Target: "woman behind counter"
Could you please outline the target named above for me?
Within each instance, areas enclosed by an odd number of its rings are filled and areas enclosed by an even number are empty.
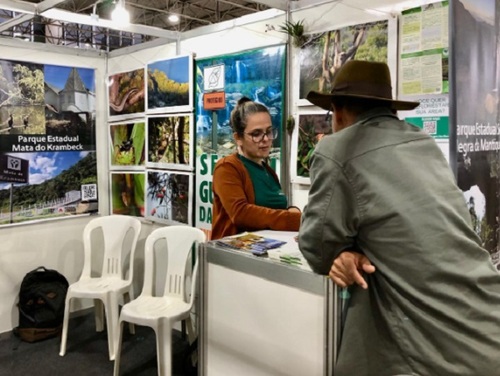
[[[269,111],[264,105],[252,101],[246,97],[242,97],[239,101],[230,118],[233,135],[238,147],[238,152],[223,158],[217,162],[213,175],[213,197],[212,240],[248,231],[254,231],[268,229],[282,231],[298,231],[300,223],[301,212],[297,207],[288,207],[287,199],[282,191],[277,175],[268,165],[266,161],[269,156],[273,141],[277,136],[277,130],[273,128]]]

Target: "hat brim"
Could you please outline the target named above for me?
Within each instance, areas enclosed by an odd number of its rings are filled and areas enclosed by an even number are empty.
[[[384,98],[370,96],[356,95],[338,95],[321,93],[316,91],[311,91],[307,94],[306,99],[315,105],[322,108],[326,110],[332,110],[332,99],[337,98],[345,97],[346,98],[362,98],[372,100],[383,101],[391,103],[391,108],[395,110],[399,110],[403,111],[408,110],[413,110],[421,104],[417,102],[396,100]]]

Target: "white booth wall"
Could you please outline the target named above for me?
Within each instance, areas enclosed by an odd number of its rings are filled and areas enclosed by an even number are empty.
[[[320,32],[357,24],[395,17],[399,10],[434,2],[425,0],[420,1],[370,0],[346,0],[342,1],[328,1],[316,6],[294,11],[287,17],[286,12],[271,10],[182,33],[176,41],[146,43],[145,46],[133,46],[114,51],[107,58],[105,54],[91,53],[81,50],[29,44],[20,48],[20,42],[0,39],[2,59],[95,69],[96,87],[96,143],[98,179],[99,211],[101,215],[109,214],[109,173],[107,101],[107,88],[105,82],[108,73],[112,74],[144,67],[147,63],[179,55],[192,54],[196,59],[233,53],[263,47],[286,43],[288,36],[276,30],[288,19],[295,21],[303,19],[306,26],[306,32]],[[83,250],[82,233],[84,227],[92,217],[82,217],[0,227],[0,321],[0,334],[10,332],[18,323],[17,299],[20,285],[25,273],[39,266],[56,269],[65,275],[71,284],[79,278],[83,264]],[[302,109],[298,104],[298,66],[297,51],[295,47],[289,47],[289,55],[287,89],[288,93],[288,114],[297,115]],[[145,238],[156,226],[145,220],[138,247],[135,271],[137,278],[137,294],[142,284],[143,251]],[[293,204],[302,208],[307,201],[308,184],[290,183],[290,190]],[[83,309],[88,307],[85,303],[76,308]],[[373,9],[385,6],[382,11]],[[273,25],[275,30],[270,30],[269,25]]]

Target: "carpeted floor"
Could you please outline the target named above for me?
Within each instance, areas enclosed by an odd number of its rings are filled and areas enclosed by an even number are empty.
[[[17,337],[12,335],[8,338],[0,340],[0,375],[11,376],[31,375],[44,376],[94,376],[113,375],[114,362],[109,360],[108,355],[106,331],[97,333],[95,329],[93,314],[70,319],[66,356],[59,356],[60,342],[60,337],[48,339],[34,343],[23,342]],[[120,376],[149,376],[157,375],[156,352],[156,341],[154,332],[151,328],[136,326],[136,335],[129,335],[127,326],[125,326],[120,365]],[[196,368],[192,366],[187,354],[188,350],[187,342],[183,340],[180,332],[174,331],[172,336],[173,344],[173,376],[193,376],[197,374]]]

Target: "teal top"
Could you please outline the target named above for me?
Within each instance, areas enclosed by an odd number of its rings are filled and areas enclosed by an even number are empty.
[[[241,160],[248,172],[251,178],[254,190],[255,198],[255,203],[256,205],[274,209],[286,209],[288,205],[286,196],[282,191],[279,182],[275,180],[275,179],[263,164],[260,165],[245,157],[238,154],[239,159]]]

